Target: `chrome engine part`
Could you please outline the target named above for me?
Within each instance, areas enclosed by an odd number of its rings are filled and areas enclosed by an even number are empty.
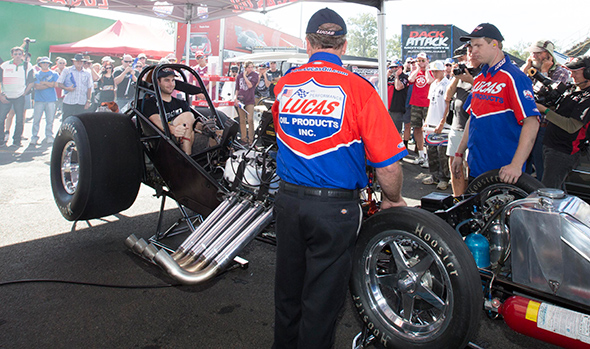
[[[208,280],[226,269],[241,250],[272,221],[272,205],[267,205],[263,202],[256,201],[251,197],[232,193],[196,228],[171,256],[165,249],[159,249],[153,244],[148,244],[142,239],[138,239],[132,234],[124,243],[135,253],[162,267],[171,277],[184,284],[197,284]]]
[[[504,209],[510,229],[512,276],[514,282],[584,304],[590,305],[590,279],[584,277],[590,273],[590,205],[576,197],[567,195],[561,190],[544,188],[538,190],[524,199],[515,201]]]

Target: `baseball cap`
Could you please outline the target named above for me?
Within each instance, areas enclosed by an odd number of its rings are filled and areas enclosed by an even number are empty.
[[[546,51],[552,54],[555,48],[554,44],[551,41],[547,40],[539,40],[531,44],[526,50],[526,51],[531,52],[541,52]]]
[[[101,62],[107,62],[114,63],[115,61],[109,56],[104,56],[103,58],[102,56]]]
[[[50,60],[47,56],[42,56],[44,57],[41,57],[38,63],[38,64],[43,63],[53,64],[52,63]]]
[[[498,40],[499,41],[503,41],[504,39],[497,27],[492,24],[488,23],[482,23],[475,27],[475,28],[469,35],[460,37],[460,41],[464,42],[470,40],[474,38],[479,38],[486,37],[492,39]]]
[[[414,58],[410,57],[407,57],[405,61],[405,63],[410,63],[414,61]]]
[[[306,30],[306,34],[310,34],[312,33],[325,35],[336,36],[345,35],[347,32],[347,28],[345,23],[342,17],[334,11],[328,8],[324,8],[316,12],[310,19],[307,26]],[[340,26],[343,29],[338,31],[320,30],[320,26],[327,23],[332,23]]]
[[[448,64],[453,64],[454,62],[455,61],[451,58],[447,58],[447,60],[446,58],[444,62],[446,66]]]
[[[464,44],[455,49],[453,53],[453,57],[454,59],[459,58],[467,54],[467,49],[468,45],[466,44]]]
[[[261,68],[269,68],[269,64],[265,62],[258,64],[258,67]]]
[[[428,59],[427,54],[425,52],[421,52],[417,55],[416,59],[421,58]]]
[[[163,69],[158,72],[157,78],[161,78],[173,75],[175,74],[173,69]]]
[[[590,67],[590,56],[579,56],[564,65],[570,70],[577,70],[586,68]]]
[[[141,53],[138,55],[138,59],[145,58],[147,59],[147,57],[145,53]]]
[[[445,70],[445,66],[443,62],[444,61],[438,60],[431,62],[429,66],[429,70],[438,71]]]
[[[195,52],[195,57],[204,57],[205,55],[203,51],[199,51]]]
[[[403,64],[399,59],[396,59],[392,60],[388,67],[390,68],[395,67],[403,66]]]

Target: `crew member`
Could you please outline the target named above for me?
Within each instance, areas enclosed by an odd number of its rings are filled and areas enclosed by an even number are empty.
[[[307,52],[310,57],[308,63],[292,69],[280,79],[275,89],[278,98],[272,108],[278,143],[277,172],[282,180],[275,202],[277,245],[275,296],[275,325],[274,348],[332,348],[338,313],[345,299],[351,270],[353,249],[362,216],[358,201],[358,189],[367,186],[366,163],[375,167],[383,193],[382,208],[406,205],[401,195],[402,171],[398,162],[407,152],[391,118],[375,89],[363,78],[343,68],[340,57],[346,51],[346,23],[334,10],[326,8],[315,13],[309,21],[306,31]]]
[[[562,188],[568,174],[580,164],[580,151],[584,141],[588,136],[588,128],[590,120],[590,56],[580,56],[565,65],[571,72],[575,86],[574,90],[567,91],[554,112],[543,105],[537,104],[540,112],[544,114],[548,123],[543,144],[543,154],[545,158],[544,174],[542,180],[543,184],[547,187],[556,188]]]
[[[469,35],[460,37],[460,41],[470,41],[474,58],[484,64],[480,74],[476,77],[471,94],[465,102],[466,110],[470,115],[465,131],[452,164],[452,170],[458,178],[462,178],[462,165],[464,150],[469,149],[468,165],[472,176],[476,177],[489,170],[500,169],[499,176],[501,181],[511,184],[517,183],[534,143],[539,124],[538,120],[539,112],[535,104],[530,79],[511,62],[508,56],[503,53],[502,46],[503,37],[498,29],[492,24],[484,23],[477,26]]]

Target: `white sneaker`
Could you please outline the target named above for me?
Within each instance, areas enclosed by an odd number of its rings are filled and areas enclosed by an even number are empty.
[[[442,190],[446,190],[448,187],[448,182],[443,180],[439,182],[437,186],[437,189]]]
[[[436,184],[436,183],[432,175],[427,177],[422,180],[422,184],[429,185],[431,185]]]
[[[413,164],[418,165],[422,165],[425,161],[426,160],[422,157],[419,156],[415,158],[412,162]]]
[[[423,168],[429,168],[429,166],[428,159],[424,159],[424,161],[419,165]]]

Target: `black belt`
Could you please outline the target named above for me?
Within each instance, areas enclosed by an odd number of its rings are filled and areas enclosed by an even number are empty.
[[[295,194],[300,197],[308,196],[313,197],[333,198],[346,199],[359,199],[359,189],[351,190],[345,189],[323,188],[319,188],[303,186],[292,184],[287,182],[281,181],[280,184],[280,190],[286,193]]]

